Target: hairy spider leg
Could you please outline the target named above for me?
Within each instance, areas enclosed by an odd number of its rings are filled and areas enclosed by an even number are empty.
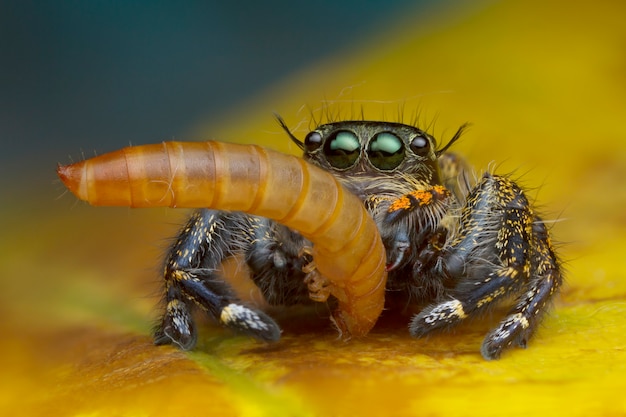
[[[486,336],[481,347],[481,354],[488,359],[495,359],[499,357],[503,349],[515,343],[519,346],[525,348],[529,339],[533,334],[553,295],[561,285],[563,280],[557,258],[550,241],[547,229],[539,217],[536,217],[532,227],[533,233],[532,245],[533,251],[530,261],[531,276],[524,289],[525,291],[516,304],[508,313],[505,319],[500,322],[499,326]]]
[[[250,269],[252,279],[270,305],[281,305],[285,306],[311,303],[308,285],[305,282],[307,275],[304,271],[313,260],[309,250],[313,245],[299,233],[285,226],[267,218],[252,216],[246,216],[250,222],[250,232],[253,236],[251,247],[245,254],[245,260]]]
[[[155,344],[173,343],[184,349],[193,349],[197,339],[197,333],[191,313],[194,305],[206,312],[225,326],[265,341],[274,341],[280,338],[280,328],[266,313],[245,306],[240,303],[230,287],[217,274],[218,268],[224,259],[250,249],[254,241],[254,228],[247,224],[253,217],[238,213],[230,213],[203,209],[194,213],[182,230],[167,256],[164,270],[165,288],[165,310],[161,323],[155,331]]]
[[[449,152],[445,152],[438,157],[439,172],[442,184],[448,189],[460,204],[464,204],[467,196],[474,185],[474,180],[469,166],[464,158],[454,153]]]
[[[447,293],[453,298],[427,307],[412,320],[411,329],[413,335],[418,336],[435,329],[456,324],[468,316],[492,305],[492,303],[520,287],[528,260],[529,244],[526,231],[532,221],[526,209],[513,207],[504,207],[500,199],[503,191],[490,178],[481,182],[468,199],[468,203],[463,211],[460,228],[463,232],[443,253],[445,272],[457,282],[456,286]]]
[[[436,329],[451,327],[469,317],[483,311],[510,294],[524,294],[500,325],[485,338],[481,352],[486,359],[496,359],[503,349],[515,343],[523,347],[536,326],[538,316],[543,311],[547,301],[560,285],[561,279],[558,265],[544,226],[532,210],[522,190],[506,177],[485,174],[480,182],[469,195],[461,216],[460,234],[443,253],[444,272],[459,283],[448,293],[452,298],[429,306],[413,317],[409,327],[412,335],[418,337]]]

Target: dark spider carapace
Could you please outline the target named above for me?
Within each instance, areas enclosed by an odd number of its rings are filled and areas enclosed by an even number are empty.
[[[446,146],[439,148],[432,137],[418,128],[398,123],[363,121],[343,121],[320,125],[301,141],[290,132],[283,121],[279,123],[304,153],[304,160],[332,174],[344,187],[361,200],[376,224],[386,251],[387,291],[385,307],[389,309],[409,303],[422,309],[410,319],[409,332],[417,338],[435,330],[449,328],[488,309],[503,300],[514,300],[513,305],[499,325],[485,337],[480,353],[487,359],[497,359],[503,350],[514,345],[525,347],[562,281],[559,262],[552,247],[545,224],[535,212],[522,190],[508,177],[487,173],[475,181],[459,157],[445,151],[462,133],[462,127]],[[235,211],[201,209],[193,214],[167,255],[164,268],[166,309],[154,336],[157,344],[173,343],[184,349],[192,349],[198,336],[190,312],[197,305],[224,325],[263,340],[278,340],[280,329],[268,315],[243,305],[216,272],[224,259],[242,255],[250,269],[252,279],[271,305],[286,305],[327,300],[326,281],[312,279],[311,248],[314,244],[300,233],[272,220]]]

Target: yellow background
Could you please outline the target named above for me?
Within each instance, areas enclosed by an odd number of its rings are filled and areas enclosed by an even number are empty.
[[[213,139],[262,144],[288,152],[297,152],[273,121],[271,111],[278,111],[301,137],[310,126],[310,116],[321,117],[327,109],[335,117],[359,116],[362,108],[367,118],[412,121],[415,117],[442,141],[451,136],[459,125],[469,120],[473,126],[454,150],[466,156],[478,171],[490,167],[500,173],[512,172],[529,191],[546,218],[556,220],[552,228],[566,271],[566,284],[552,311],[527,350],[509,350],[499,361],[485,362],[478,353],[480,341],[498,316],[461,326],[453,332],[414,341],[401,326],[383,322],[366,340],[339,342],[326,320],[297,311],[275,313],[286,332],[278,345],[266,346],[203,323],[198,350],[187,354],[170,347],[153,347],[149,334],[160,289],[158,275],[160,258],[186,213],[165,209],[141,210],[91,208],[62,193],[62,186],[52,178],[55,161],[50,161],[51,179],[47,191],[25,190],[15,193],[15,204],[2,206],[0,338],[0,415],[274,415],[626,415],[626,304],[625,253],[626,196],[626,7],[622,1],[511,1],[470,6],[424,16],[410,13],[373,30],[370,39],[276,85],[214,124],[192,128],[187,139]]]

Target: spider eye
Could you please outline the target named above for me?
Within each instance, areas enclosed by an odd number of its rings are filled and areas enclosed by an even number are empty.
[[[311,152],[317,149],[321,146],[322,142],[322,136],[319,132],[313,131],[309,133],[308,133],[304,141],[305,150],[308,152]]]
[[[340,130],[332,133],[325,142],[324,147],[324,154],[330,165],[336,168],[343,169],[349,168],[355,164],[359,156],[360,144],[358,137],[353,132]]]
[[[370,141],[368,151],[368,158],[373,166],[381,170],[392,170],[401,164],[404,158],[404,146],[402,140],[392,133],[386,132],[381,132],[374,136],[374,138]]]
[[[427,137],[423,136],[417,136],[411,141],[410,148],[416,155],[425,156],[429,151],[430,147],[430,143]]]

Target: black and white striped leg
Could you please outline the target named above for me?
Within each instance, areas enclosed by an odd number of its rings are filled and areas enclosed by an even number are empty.
[[[461,234],[443,252],[444,273],[457,283],[447,294],[449,298],[427,307],[413,318],[409,327],[412,335],[420,337],[434,330],[453,326],[468,318],[485,310],[507,296],[522,293],[516,306],[494,331],[490,332],[483,343],[482,354],[487,359],[497,359],[503,350],[514,343],[523,346],[536,327],[537,317],[543,312],[547,302],[558,287],[561,280],[558,263],[550,244],[545,226],[533,212],[521,189],[507,178],[486,174],[469,195],[461,219]]]
[[[534,255],[531,261],[531,269],[534,273],[533,278],[529,280],[523,289],[522,295],[503,321],[485,337],[481,349],[482,356],[489,359],[497,359],[505,348],[515,345],[525,348],[529,339],[534,332],[552,297],[558,290],[562,283],[562,278],[558,261],[551,245],[545,225],[538,218],[533,227],[535,247]]]
[[[230,288],[215,272],[224,259],[243,250],[251,244],[249,221],[246,215],[207,210],[200,210],[191,217],[171,249],[165,265],[164,277],[166,282],[165,311],[160,324],[155,331],[155,344],[173,343],[184,349],[194,348],[197,338],[197,333],[191,313],[194,306],[198,307],[227,327],[265,341],[276,341],[280,336],[280,330],[277,324],[263,312],[242,305],[234,295]]]

